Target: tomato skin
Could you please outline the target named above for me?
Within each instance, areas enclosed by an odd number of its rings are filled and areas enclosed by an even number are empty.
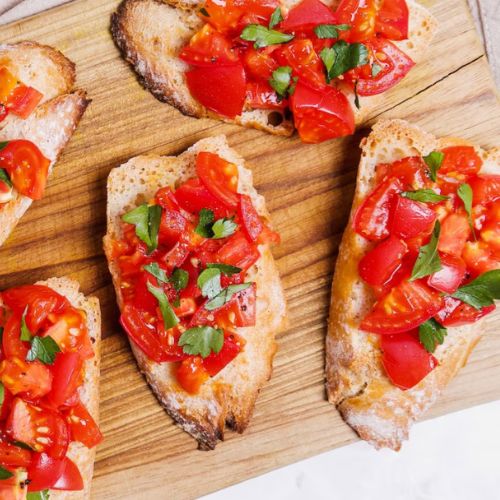
[[[365,0],[362,2],[358,0],[342,0],[338,6],[336,12],[338,23],[351,26],[350,30],[342,34],[342,38],[350,42],[363,42],[372,39],[375,34],[375,23],[378,10],[378,0]]]
[[[410,282],[405,280],[391,290],[388,294],[377,301],[373,308],[361,322],[360,328],[368,332],[385,335],[405,332],[415,328],[435,315],[442,308],[443,300],[440,294],[428,287],[421,281]]]
[[[334,12],[319,0],[304,0],[291,9],[286,17],[279,26],[280,30],[288,32],[292,31],[308,29],[312,28],[320,24],[338,24],[338,20]]]
[[[452,146],[440,150],[444,153],[444,157],[437,175],[441,175],[453,173],[459,173],[467,176],[471,176],[478,173],[483,163],[482,159],[478,155],[473,146]]]
[[[61,474],[54,485],[50,488],[56,490],[75,491],[79,491],[84,489],[84,485],[82,477],[80,472],[77,466],[67,456],[63,460],[63,469]]]
[[[478,309],[477,309],[450,296],[445,296],[443,306],[439,312],[435,316],[436,320],[446,327],[454,327],[474,323],[497,308],[494,304]]]
[[[6,388],[14,395],[20,394],[24,395],[31,400],[35,400],[41,398],[50,392],[52,385],[53,377],[48,367],[37,360],[30,362],[14,357],[14,358],[5,359],[0,365],[0,379]]]
[[[255,208],[250,197],[246,195],[240,195],[239,214],[243,223],[243,227],[249,239],[255,242],[263,230],[263,224],[260,217]]]
[[[249,242],[245,236],[240,232],[238,232],[230,237],[227,241],[216,254],[216,261],[238,267],[244,271],[248,270],[259,258],[260,254],[257,248]]]
[[[179,211],[168,208],[163,208],[162,211],[159,233],[159,242],[163,244],[173,244],[178,241],[182,234],[186,229],[187,225],[187,221]]]
[[[473,205],[477,205],[480,204],[485,205],[500,199],[500,175],[481,175],[473,178],[469,183],[473,191]]]
[[[175,193],[175,197],[183,209],[193,213],[198,214],[203,208],[212,210],[216,219],[227,217],[228,211],[226,207],[204,186],[198,178],[189,180],[177,189]]]
[[[393,335],[384,335],[381,337],[382,363],[388,376],[393,384],[403,390],[410,389],[416,385],[438,365],[437,359],[431,354],[427,352],[418,339],[418,331],[410,331]]]
[[[227,334],[225,338],[223,346],[219,353],[210,353],[209,356],[203,359],[203,366],[207,373],[212,377],[216,375],[232,361],[236,358],[243,348],[244,342],[237,334]]]
[[[47,397],[48,401],[57,408],[64,405],[66,401],[70,399],[76,392],[82,380],[83,360],[79,354],[75,352],[61,352],[56,355],[54,365],[50,368],[53,375],[53,382],[51,390]]]
[[[195,394],[198,393],[201,386],[209,377],[209,375],[203,365],[203,359],[199,356],[191,356],[182,361],[176,373],[177,380],[181,387],[187,392],[191,394]]]
[[[432,274],[427,281],[429,286],[444,293],[451,294],[455,292],[461,284],[465,277],[466,273],[466,264],[461,258],[446,254],[440,254],[442,269]]]
[[[2,338],[2,343],[3,353],[6,358],[18,358],[24,360],[29,350],[28,344],[20,340],[21,320],[17,314],[12,314],[6,322]]]
[[[425,204],[397,195],[394,208],[392,213],[391,234],[404,240],[415,237],[421,234],[429,234],[432,230],[435,221],[437,217],[435,211],[430,208]]]
[[[426,167],[421,157],[407,157],[389,164],[378,164],[376,168],[376,176],[377,182],[384,180],[388,177],[391,176],[398,178],[405,190],[416,190],[430,187],[430,182],[429,178],[426,174]]]
[[[409,16],[409,10],[405,0],[383,0],[382,5],[378,13],[375,24],[375,31],[378,33],[391,40],[403,40],[408,38]]]
[[[216,198],[227,207],[234,209],[238,206],[239,198],[237,193],[238,183],[238,170],[237,166],[221,158],[216,154],[208,152],[201,152],[197,154],[196,163],[196,172],[203,184],[212,194]]]
[[[186,77],[186,81],[192,96],[202,105],[208,109],[222,116],[233,119],[242,113],[246,95],[246,78],[244,68],[241,63],[237,63],[230,66],[196,67],[185,73]]]
[[[264,82],[250,82],[247,84],[246,103],[252,109],[267,109],[284,110],[288,102],[286,99],[279,100],[277,93],[272,89],[268,83]]]
[[[221,308],[220,313],[218,309],[217,315],[221,313],[228,315],[234,315],[234,320],[232,321],[236,327],[244,327],[255,326],[256,322],[256,284],[252,282],[252,285],[237,294],[226,304]]]
[[[78,404],[67,411],[65,416],[68,424],[72,441],[76,441],[81,443],[89,449],[94,447],[101,443],[103,439],[102,433],[92,416],[80,401]]]
[[[327,140],[353,134],[355,127],[354,114],[346,95],[334,88],[319,90],[310,88],[299,81],[290,100],[291,107],[294,117],[295,126],[302,141],[306,143],[319,143]]]
[[[2,466],[21,467],[25,468],[30,465],[31,461],[31,452],[22,448],[10,444],[6,442],[0,441],[0,463]]]
[[[243,53],[243,62],[248,75],[253,78],[259,81],[261,80],[267,82],[272,75],[273,71],[277,69],[279,65],[277,61],[270,55],[270,47],[257,50],[251,46]]]
[[[31,465],[28,469],[28,475],[30,482],[27,489],[31,492],[40,491],[52,488],[64,471],[64,461],[60,459],[55,459],[44,453],[34,453]]]
[[[7,106],[9,111],[23,119],[28,118],[43,98],[43,94],[31,87],[21,84],[14,89],[7,100]]]
[[[374,241],[378,241],[386,238],[389,234],[389,228],[390,216],[395,200],[396,194],[400,193],[403,189],[400,180],[393,178],[389,178],[378,185],[364,200],[357,210],[354,217],[354,228],[357,233],[369,240]]]
[[[452,213],[445,218],[441,225],[441,230],[438,245],[438,251],[459,257],[462,253],[466,242],[469,238],[471,234],[471,231],[466,213]]]
[[[34,200],[38,200],[42,197],[46,184],[50,162],[42,153],[36,145],[30,141],[26,140],[14,140],[8,142],[7,146],[0,151],[0,168],[6,169],[14,186],[19,193],[28,197]]]
[[[373,286],[377,286],[384,285],[394,274],[400,267],[404,256],[408,251],[407,246],[404,242],[394,236],[391,236],[380,243],[366,254],[360,261],[358,267],[360,276],[364,281]]]

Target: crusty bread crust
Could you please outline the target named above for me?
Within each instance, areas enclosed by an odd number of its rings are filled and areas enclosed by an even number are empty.
[[[0,66],[5,66],[22,82],[35,88],[44,94],[43,101],[27,119],[23,120],[11,114],[0,125],[0,141],[19,139],[26,139],[34,142],[51,162],[48,175],[52,172],[54,165],[63,149],[71,137],[89,103],[83,90],[77,90],[71,93],[75,80],[75,65],[55,49],[32,42],[21,42],[16,44],[0,45]],[[32,203],[31,199],[21,195],[14,188],[13,199],[0,207],[0,245],[2,245]]]
[[[199,118],[208,117],[239,124],[246,127],[259,129],[275,135],[291,136],[294,130],[293,122],[287,117],[276,111],[262,110],[247,110],[233,120],[225,119],[207,110],[192,97],[186,84],[185,73],[189,66],[178,58],[179,51],[201,27],[203,23],[196,11],[205,4],[203,0],[123,0],[111,19],[111,31],[116,44],[126,60],[132,64],[142,85],[158,99],[175,107],[185,115]],[[424,7],[412,0],[407,0],[410,12],[409,40],[394,42],[416,62],[420,61],[436,30],[437,21]],[[354,104],[354,94],[351,88],[346,85],[340,85],[350,101],[355,114],[356,124],[362,123],[376,104],[382,99],[382,95],[366,97],[360,97],[360,110]],[[301,0],[282,0],[283,10],[289,10]],[[326,0],[325,4],[335,7],[338,2],[334,0]]]
[[[97,297],[85,297],[79,290],[79,285],[76,281],[63,277],[61,278],[54,278],[37,283],[49,287],[67,298],[74,307],[85,311],[87,318],[87,328],[94,347],[95,357],[85,362],[85,376],[84,383],[79,390],[80,399],[96,422],[99,423],[99,382],[100,360],[101,326],[101,319],[99,303]],[[50,491],[50,500],[89,500],[95,457],[96,449],[88,449],[80,443],[71,442],[68,452],[68,456],[78,467],[84,481],[84,490],[74,492]]]
[[[257,282],[257,322],[255,327],[239,328],[237,333],[246,339],[245,350],[221,372],[204,384],[198,395],[190,395],[180,388],[176,381],[172,363],[156,363],[151,361],[132,343],[131,345],[140,369],[168,414],[186,431],[198,440],[201,448],[213,449],[219,439],[223,439],[225,423],[242,433],[248,425],[258,392],[271,375],[273,357],[276,349],[275,334],[282,330],[285,324],[285,300],[277,269],[268,245],[260,245],[261,258],[249,271],[248,279]],[[112,242],[121,236],[121,215],[142,202],[153,198],[159,187],[177,184],[195,176],[195,158],[199,151],[214,152],[239,167],[239,192],[249,194],[259,214],[268,219],[269,215],[266,209],[264,199],[253,189],[251,172],[245,168],[242,158],[229,148],[224,135],[200,141],[178,157],[165,157],[150,155],[136,157],[111,172],[108,181],[107,234],[104,239],[104,246],[117,295],[118,305],[122,306],[119,270],[112,256]]]
[[[382,366],[378,335],[369,334],[359,329],[359,323],[370,309],[375,300],[369,287],[360,278],[357,270],[359,261],[372,244],[353,231],[353,217],[359,205],[374,186],[375,168],[378,163],[391,162],[411,155],[425,155],[434,150],[454,144],[466,144],[458,139],[438,139],[419,128],[401,120],[389,120],[376,123],[371,133],[361,144],[362,153],[358,173],[357,186],[348,226],[344,233],[338,256],[332,288],[330,315],[326,343],[326,384],[329,401],[337,407],[345,420],[360,436],[378,448],[385,447],[399,450],[403,440],[407,439],[410,427],[434,402],[449,382],[466,362],[469,354],[481,336],[482,322],[460,327],[448,328],[448,334],[443,345],[438,346],[435,355],[440,365],[411,390],[403,391],[394,386],[386,376]],[[483,172],[500,173],[500,149],[485,151],[476,146],[478,152],[484,161]]]

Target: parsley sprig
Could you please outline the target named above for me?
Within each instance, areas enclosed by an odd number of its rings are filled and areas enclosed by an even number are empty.
[[[158,236],[162,210],[160,205],[153,205],[143,204],[122,216],[122,221],[135,225],[135,230],[137,237],[147,245],[148,253],[154,252],[158,245]]]
[[[205,238],[220,239],[230,236],[235,233],[235,232],[238,227],[233,218],[224,218],[215,220],[214,211],[204,208],[199,212],[199,221],[195,231],[196,233]]]

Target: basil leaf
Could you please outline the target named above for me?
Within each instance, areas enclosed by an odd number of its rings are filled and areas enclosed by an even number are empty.
[[[468,304],[477,309],[493,304],[495,299],[500,299],[500,270],[492,270],[483,274],[471,282],[460,287],[452,296]]]
[[[335,78],[336,78],[348,71],[362,65],[367,64],[369,57],[369,53],[367,47],[360,43],[354,43],[350,44],[342,40],[339,40],[334,44],[332,48],[325,48],[321,51],[320,56],[324,63],[327,71],[327,79],[328,83]]]
[[[172,273],[171,281],[176,291],[178,292],[186,288],[189,280],[189,273],[183,269],[177,268]]]
[[[457,190],[457,194],[462,201],[468,217],[468,221],[473,235],[475,236],[474,226],[472,218],[472,210],[473,192],[471,187],[468,183],[464,183],[459,186]]]
[[[440,232],[440,225],[439,221],[436,221],[431,238],[430,242],[426,245],[420,248],[418,256],[413,269],[410,281],[416,280],[432,274],[440,270],[442,267],[439,255],[437,250]]]
[[[437,180],[437,172],[440,168],[444,158],[444,153],[437,151],[433,151],[428,155],[423,157],[424,162],[425,162],[429,169],[429,176],[435,183]]]
[[[209,326],[202,326],[188,329],[183,333],[179,339],[179,345],[183,347],[183,353],[191,355],[200,355],[205,358],[209,356],[211,352],[219,353],[222,348],[224,341],[224,335],[223,330],[214,328]]]
[[[163,318],[165,330],[172,328],[178,324],[179,320],[176,315],[171,306],[164,292],[161,288],[158,288],[148,282],[147,287],[150,293],[157,299],[161,313]]]
[[[208,263],[206,267],[209,268],[213,268],[218,269],[224,274],[228,276],[232,276],[232,275],[240,273],[242,269],[238,267],[226,264],[218,263]]]
[[[254,41],[254,48],[259,49],[271,45],[286,43],[294,38],[293,34],[282,33],[278,31],[266,28],[267,27],[257,24],[251,24],[246,26],[240,36],[241,39],[248,41]]]
[[[211,311],[216,309],[222,306],[228,302],[233,296],[235,294],[251,286],[251,283],[242,283],[244,284],[231,285],[225,288],[215,297],[205,304],[205,309]]]
[[[273,71],[272,76],[269,80],[269,83],[276,92],[280,97],[284,97],[289,89],[291,82],[291,78],[292,68],[288,66],[282,66]]]
[[[135,225],[137,237],[146,244],[148,249],[148,253],[150,253],[156,249],[158,245],[158,235],[162,211],[161,206],[157,205],[148,206],[147,204],[143,204],[122,216],[122,221]]]
[[[168,283],[170,280],[165,271],[159,267],[158,263],[154,262],[153,262],[149,264],[148,264],[143,267],[143,269],[155,277],[156,277],[159,282]]]
[[[283,20],[282,12],[280,7],[277,7],[273,13],[272,13],[269,24],[269,28],[272,28],[278,24]]]
[[[447,329],[441,325],[435,320],[434,321],[433,317],[419,326],[419,340],[427,351],[430,353],[434,352],[436,348],[436,343],[441,344],[444,342],[444,339],[447,334]]]
[[[4,141],[0,142],[0,151],[4,149],[9,143],[9,141]]]
[[[13,473],[1,466],[0,467],[0,480],[4,480],[13,477]]]
[[[12,183],[5,169],[0,168],[0,181],[4,182],[7,186],[12,187]]]
[[[335,38],[339,37],[338,31],[345,31],[351,28],[349,25],[345,24],[336,25],[332,24],[320,24],[313,29],[317,37],[321,39]]]
[[[206,17],[210,17],[210,16],[207,10],[203,7],[198,11],[202,14],[202,15]]]
[[[375,62],[372,66],[371,71],[371,75],[374,79],[382,70],[384,68],[380,65],[376,63]]]
[[[205,238],[211,238],[213,234],[211,228],[215,218],[213,211],[208,209],[203,208],[199,213],[199,221],[197,227],[195,228],[195,232]]]
[[[3,403],[5,398],[5,390],[4,386],[2,382],[0,382],[0,407]]]
[[[449,197],[447,196],[440,195],[436,193],[431,189],[421,189],[414,191],[405,191],[399,194],[403,197],[416,201],[431,203],[437,203],[449,199]]]
[[[201,291],[203,296],[209,298],[207,299],[212,299],[218,295],[222,290],[221,281],[221,270],[214,268],[208,268],[203,271],[198,277],[197,284]]]
[[[218,220],[212,225],[213,239],[221,239],[233,235],[238,227],[238,225],[231,219],[224,218]]]
[[[49,500],[49,490],[42,490],[44,491],[32,492],[28,492],[27,495],[26,500]]]
[[[56,355],[61,350],[53,338],[49,336],[43,337],[36,336],[32,338],[31,347],[26,356],[26,360],[33,361],[37,359],[41,361],[42,363],[51,365],[54,363]]]
[[[23,341],[29,342],[31,341],[33,336],[26,324],[26,320],[25,320],[28,309],[28,305],[27,305],[24,310],[21,320],[21,329],[20,340]]]

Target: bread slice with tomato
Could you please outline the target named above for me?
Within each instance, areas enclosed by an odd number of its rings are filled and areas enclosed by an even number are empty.
[[[495,255],[492,230],[500,217],[497,199],[500,195],[500,154],[498,148],[487,151],[459,139],[437,138],[418,127],[400,120],[376,122],[370,135],[362,141],[356,191],[349,221],[339,251],[332,288],[330,316],[326,341],[326,384],[329,401],[337,407],[344,419],[360,436],[378,448],[386,447],[398,450],[408,437],[410,426],[429,409],[466,361],[485,328],[481,318],[495,308],[494,300],[499,298],[500,262]],[[478,290],[486,295],[473,300]]]
[[[10,470],[13,476],[0,482],[0,496],[8,498],[26,498],[26,492],[48,492],[51,499],[89,499],[94,466],[96,445],[103,439],[97,425],[99,418],[99,384],[101,337],[101,320],[98,298],[84,296],[79,290],[79,284],[70,278],[62,277],[1,291],[0,296],[0,311],[7,311],[0,321],[3,326],[3,360],[0,366],[3,405],[11,405],[8,416],[2,427],[4,434],[1,445],[31,456],[28,467],[22,466],[26,458],[21,454],[18,462],[10,463],[4,452],[0,458],[2,469]],[[22,310],[21,338],[29,329],[30,347],[25,361],[19,352],[21,342],[15,343],[9,332],[19,336],[19,318]],[[15,366],[24,367],[24,380],[17,380],[12,371]],[[54,340],[50,344],[44,342],[48,335]],[[66,423],[66,430],[60,428],[62,418]],[[44,381],[51,384],[50,390],[44,386]],[[36,423],[29,419],[37,415]],[[58,489],[50,487],[55,481]],[[15,440],[7,444],[7,438]],[[39,342],[35,348],[34,338]]]
[[[2,75],[2,81],[0,85],[0,143],[0,245],[3,244],[34,200],[41,197],[48,177],[54,168],[54,164],[74,132],[89,102],[84,91],[74,89],[76,75],[74,64],[56,49],[33,42],[22,42],[14,44],[0,44],[0,71]],[[23,160],[31,162],[29,170],[21,166]]]
[[[397,20],[390,20],[383,31],[392,42],[382,49],[380,38],[372,37],[376,43],[369,53],[378,54],[395,68],[378,76],[377,90],[374,85],[364,90],[358,81],[359,102],[356,101],[352,82],[347,84],[343,74],[347,67],[339,71],[341,78],[334,77],[336,84],[325,97],[312,89],[319,80],[325,89],[325,63],[319,58],[323,45],[333,51],[325,38],[314,40],[317,46],[302,43],[300,23],[295,18],[317,16],[318,21],[307,27],[305,33],[312,33],[314,25],[340,25],[338,33],[346,29],[334,10],[341,2],[328,0],[322,3],[318,0],[260,2],[244,2],[240,8],[247,16],[238,31],[232,30],[228,40],[220,40],[225,31],[215,32],[210,23],[213,15],[215,25],[227,14],[229,21],[235,20],[233,2],[158,0],[123,0],[112,18],[111,29],[114,40],[126,60],[132,64],[143,86],[159,100],[175,107],[185,115],[199,118],[210,117],[283,136],[291,136],[296,128],[304,142],[320,142],[329,138],[353,133],[355,124],[362,123],[382,95],[374,95],[397,83],[421,59],[435,32],[437,23],[428,10],[413,0],[388,0],[390,16],[396,16]],[[252,45],[237,38],[246,24],[256,22],[267,26],[271,14],[279,6],[286,25],[296,35],[297,46],[289,51],[303,52],[306,61],[292,60],[302,56],[289,54],[286,61],[271,62],[258,59],[266,56],[266,51],[280,47],[279,43],[244,55],[257,59],[251,66],[245,61],[246,78],[231,68],[230,63],[235,56],[228,53],[234,48]],[[280,96],[269,85],[271,79],[247,76],[261,70],[266,73],[271,64],[273,69],[290,69],[277,75],[273,74],[272,79],[288,78],[288,90]],[[328,110],[323,118],[315,116],[309,121],[304,118],[292,120],[287,96],[307,114],[322,107]],[[213,67],[209,76],[202,72],[210,63],[227,58],[229,63],[220,65],[217,75]],[[358,24],[362,27],[373,26],[368,13],[362,13],[364,6],[359,12]],[[203,105],[190,93],[189,80],[199,94],[212,103]],[[342,2],[346,17],[351,18],[350,9],[357,9],[356,0]],[[314,137],[313,129],[317,128],[332,128],[338,131]],[[382,69],[383,63],[373,63],[373,79]],[[186,46],[196,33],[196,41],[186,57]],[[373,0],[363,3],[368,11],[378,3]],[[311,75],[311,81],[302,86],[301,78],[308,79],[307,74]],[[242,98],[243,91],[236,90],[246,84],[247,94]],[[294,7],[298,8],[290,16],[294,20],[287,20],[288,14]],[[341,54],[337,58],[347,60],[351,55]],[[342,40],[340,50],[346,50],[347,44]],[[352,40],[363,40],[360,35],[353,35]],[[244,102],[243,109],[232,101]],[[208,26],[210,31],[205,32],[199,30]],[[200,66],[190,66],[186,60]],[[261,100],[273,105],[262,105]],[[225,112],[214,112],[223,107]],[[336,57],[331,53],[330,63]],[[354,51],[359,45],[351,44]],[[254,15],[253,8],[260,12]]]
[[[225,135],[201,140],[178,157],[140,156],[111,171],[108,181],[107,230],[104,246],[121,313],[121,322],[128,336],[139,367],[163,407],[179,426],[198,440],[200,448],[212,450],[223,437],[226,424],[240,433],[247,428],[260,389],[271,376],[276,334],[284,328],[286,311],[283,289],[270,248],[270,241],[274,240],[264,199],[253,187],[251,171],[245,168],[243,159],[228,146]],[[149,203],[149,207],[162,206],[162,213],[158,245],[150,255],[122,218]],[[204,218],[211,211],[217,220],[235,232],[226,238],[199,232]],[[192,350],[194,338],[202,339],[205,334],[220,335],[223,329],[225,342],[203,354]],[[226,215],[232,200],[244,200],[253,217],[242,222],[240,215]],[[163,306],[177,319],[166,332],[156,300],[163,296]],[[189,273],[189,278],[180,288],[177,296],[171,286],[176,272]],[[209,309],[208,289],[216,283],[216,300],[222,301]],[[216,267],[226,272],[231,269],[238,274],[220,276],[216,271],[210,286],[206,278]],[[187,246],[190,254],[175,262],[171,261]],[[191,335],[191,348],[183,341],[189,331]],[[199,170],[211,165],[205,160],[217,162],[214,169]],[[230,298],[227,291],[243,289]],[[197,305],[187,312],[186,307],[196,301]],[[223,248],[227,259],[218,258]],[[212,325],[205,332],[199,325]],[[179,219],[184,229],[176,229]],[[227,285],[244,281],[251,284]],[[154,277],[149,274],[156,265]],[[169,340],[162,344],[161,336]]]

